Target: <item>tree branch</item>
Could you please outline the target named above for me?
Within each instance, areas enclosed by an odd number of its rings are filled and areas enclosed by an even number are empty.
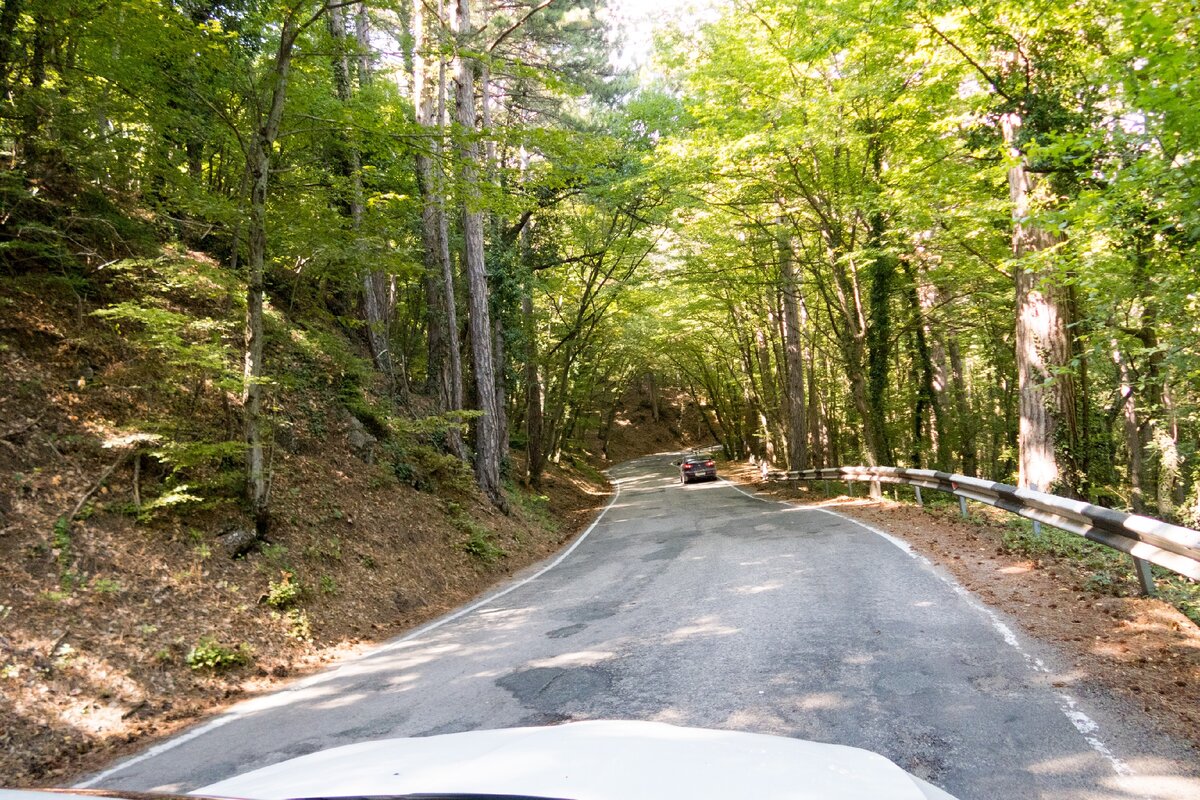
[[[506,39],[510,35],[518,29],[535,14],[551,5],[556,0],[545,0],[533,8],[519,20],[505,30],[487,47],[486,52],[490,53]]]
[[[953,49],[985,79],[995,92],[1010,102],[1018,102],[1002,88],[998,80],[991,75],[985,68],[974,59],[961,47],[938,28],[930,18],[922,16],[922,20],[931,31],[939,38]]]

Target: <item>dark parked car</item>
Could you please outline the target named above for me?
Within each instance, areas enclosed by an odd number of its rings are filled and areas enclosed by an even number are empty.
[[[681,482],[685,484],[704,478],[716,480],[717,476],[715,463],[711,456],[702,455],[691,455],[683,459],[679,464]]]

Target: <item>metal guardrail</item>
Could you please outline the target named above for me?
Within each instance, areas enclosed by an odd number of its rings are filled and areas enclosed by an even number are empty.
[[[977,478],[931,470],[890,467],[849,466],[800,471],[767,473],[768,480],[861,482],[914,486],[919,503],[921,488],[957,495],[965,515],[965,500],[980,502],[1081,536],[1132,556],[1143,591],[1154,594],[1154,585],[1148,564],[1154,564],[1194,580],[1200,580],[1200,531],[1055,495]]]

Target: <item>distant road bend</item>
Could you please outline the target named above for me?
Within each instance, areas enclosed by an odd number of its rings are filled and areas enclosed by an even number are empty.
[[[1155,733],[1097,689],[1072,684],[1071,672],[1049,651],[1024,639],[939,571],[897,542],[838,515],[754,498],[723,481],[680,486],[669,455],[657,455],[622,464],[611,470],[619,494],[584,538],[553,566],[518,580],[487,599],[339,667],[246,703],[91,780],[89,784],[135,790],[187,790],[290,757],[362,740],[603,718],[657,720],[676,724],[764,732],[868,748],[967,800],[998,798],[1101,800],[1200,798],[1200,780],[1185,748]]]

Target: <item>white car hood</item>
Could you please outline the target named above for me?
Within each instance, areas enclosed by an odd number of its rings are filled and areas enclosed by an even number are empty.
[[[260,769],[198,789],[194,794],[273,800],[288,798],[400,795],[416,793],[468,793],[590,800],[859,800],[954,800],[951,796],[914,777],[880,755],[860,749],[759,734],[686,728],[651,722],[593,721],[546,727],[504,729],[360,743],[326,750]]]

